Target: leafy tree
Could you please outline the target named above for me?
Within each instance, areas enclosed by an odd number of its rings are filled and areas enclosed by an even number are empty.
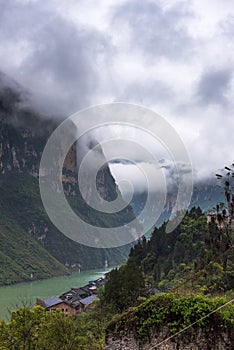
[[[105,329],[113,316],[113,312],[110,308],[101,306],[100,302],[96,302],[95,308],[86,313],[79,314],[73,318],[65,316],[62,312],[55,310],[52,312],[47,312],[44,308],[37,306],[31,310],[27,307],[23,307],[11,313],[11,320],[7,323],[4,321],[0,321],[0,350],[89,350],[103,350],[105,342]]]
[[[145,284],[143,275],[140,269],[136,264],[134,258],[129,258],[127,264],[123,266],[118,269],[114,269],[110,274],[110,279],[106,285],[104,291],[102,299],[102,305],[110,305],[115,312],[121,312],[131,306],[136,305],[139,297],[144,296],[145,292]]]
[[[171,288],[180,286],[184,291],[189,289],[212,293],[223,291],[231,290],[234,284],[233,273],[234,263],[230,245],[228,246],[227,235],[221,233],[215,221],[208,225],[206,215],[203,214],[200,208],[193,207],[185,216],[177,228],[172,233],[166,233],[166,223],[154,230],[150,239],[148,242],[139,241],[135,247],[133,247],[130,253],[130,258],[134,259],[139,268],[146,274],[154,277],[155,284],[159,289],[166,290]],[[233,236],[233,232],[229,234]]]

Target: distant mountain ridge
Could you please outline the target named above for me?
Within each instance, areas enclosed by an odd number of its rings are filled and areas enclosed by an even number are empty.
[[[193,192],[190,204],[188,209],[191,209],[193,207],[200,207],[204,212],[212,210],[218,202],[225,202],[225,198],[224,194],[217,184],[217,179],[208,178],[203,180],[197,181],[194,183]],[[171,211],[176,201],[177,189],[175,186],[174,191],[170,190],[167,194],[164,208],[160,216],[156,222],[154,227],[159,227],[166,221],[170,218]],[[147,195],[146,191],[141,193],[135,193],[132,200],[130,204],[132,207],[136,216],[140,214],[143,209],[147,199]],[[149,214],[150,217],[151,213],[146,212],[145,217],[146,221]],[[153,230],[153,227],[146,236],[150,235]],[[157,200],[157,195],[155,192],[155,200]]]

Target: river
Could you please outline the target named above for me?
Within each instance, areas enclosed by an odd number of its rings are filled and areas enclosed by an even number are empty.
[[[72,287],[77,287],[84,286],[88,281],[96,279],[103,276],[105,272],[110,271],[110,268],[102,268],[104,269],[90,270],[72,273],[70,276],[65,276],[53,278],[45,280],[35,281],[24,283],[15,284],[13,285],[0,287],[0,320],[2,319],[9,320],[10,314],[9,310],[13,310],[23,305],[33,306],[37,297],[43,299],[54,296],[58,296],[67,291]]]

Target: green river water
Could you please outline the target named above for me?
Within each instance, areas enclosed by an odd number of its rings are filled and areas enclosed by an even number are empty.
[[[58,296],[67,291],[72,287],[80,286],[84,286],[88,281],[96,279],[103,276],[105,272],[109,272],[110,268],[103,269],[91,270],[76,272],[73,273],[69,276],[58,277],[45,280],[35,281],[24,283],[17,284],[8,286],[0,287],[0,319],[10,320],[9,319],[10,314],[9,310],[13,310],[25,304],[29,306],[33,306],[37,297],[43,299],[54,296]]]

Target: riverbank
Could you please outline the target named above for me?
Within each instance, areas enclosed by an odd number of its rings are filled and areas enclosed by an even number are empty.
[[[52,296],[57,296],[62,294],[68,290],[73,287],[80,287],[86,284],[91,280],[95,280],[102,276],[113,268],[101,268],[103,269],[90,270],[78,272],[75,272],[68,276],[57,277],[44,280],[23,283],[0,287],[0,319],[8,320],[11,311],[20,307],[21,306],[26,305],[32,307],[35,303],[36,298],[44,299],[48,298]]]

